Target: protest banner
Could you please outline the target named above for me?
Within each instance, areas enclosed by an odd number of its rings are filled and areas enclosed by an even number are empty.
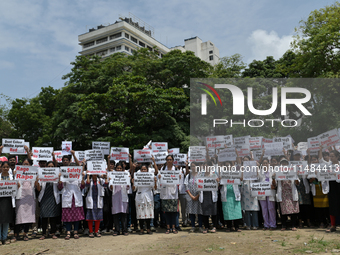
[[[166,151],[162,151],[158,150],[160,151],[153,151],[153,154],[156,164],[165,164],[166,162],[166,158],[168,154],[168,152]]]
[[[281,166],[275,167],[275,179],[278,180],[296,180],[298,179],[297,174],[296,168],[297,167],[288,165],[286,166]]]
[[[249,140],[250,136],[244,136],[242,137],[236,137],[233,139],[234,143],[234,145],[237,149],[238,148],[242,147],[242,145],[248,145],[249,147]]]
[[[293,149],[292,139],[289,137],[274,137],[273,139],[273,143],[280,142],[284,143],[283,144],[283,148],[286,150],[293,150],[294,148]]]
[[[0,197],[8,197],[12,196],[15,197],[17,190],[17,185],[18,185],[16,180],[8,180],[4,181],[0,181]]]
[[[176,154],[179,154],[180,152],[180,148],[171,148],[173,149],[169,149],[168,152],[170,154],[174,154],[172,155]]]
[[[92,149],[97,150],[102,150],[104,155],[109,155],[110,153],[110,142],[94,141],[92,143]]]
[[[152,145],[152,151],[157,152],[163,151],[167,151],[168,149],[168,143],[166,142],[154,142],[150,145]]]
[[[235,149],[236,148],[227,148],[219,150],[218,159],[219,162],[234,161],[236,161],[237,155]]]
[[[129,163],[129,148],[123,147],[111,147],[111,153],[110,151],[111,160],[120,161],[126,161],[124,162]]]
[[[85,151],[75,151],[75,155],[79,162],[83,161],[84,158],[85,160]],[[74,161],[74,157],[72,157],[72,163]]]
[[[134,160],[141,163],[148,162],[152,162],[152,150],[142,149],[144,150],[134,150]]]
[[[38,174],[38,167],[34,166],[30,166],[16,165],[15,169],[16,173],[15,178],[17,180],[31,181],[35,181]]]
[[[153,173],[145,172],[136,172],[134,175],[134,186],[143,187],[153,187],[155,184],[155,176]]]
[[[317,136],[320,142],[320,145],[323,147],[327,147],[335,145],[339,143],[340,143],[340,140],[338,135],[338,131],[337,129],[333,129],[333,130],[328,131],[321,134]]]
[[[310,151],[310,153],[315,155],[316,154],[319,152],[320,148],[320,142],[318,137],[316,136],[317,137],[312,137],[307,139],[308,147]]]
[[[217,178],[205,177],[201,177],[197,179],[197,185],[198,191],[217,191],[218,189],[218,183],[216,179]]]
[[[87,174],[90,175],[105,175],[107,174],[106,167],[106,162],[104,161],[88,161],[87,164]]]
[[[24,145],[25,145],[25,141],[22,139],[13,139],[3,138],[2,141],[2,146],[4,146],[2,150],[2,153],[11,153],[9,154],[23,153],[25,152]]]
[[[297,150],[302,151],[306,151],[308,148],[308,142],[299,142],[297,146],[298,146],[297,149]]]
[[[62,151],[54,151],[55,158],[58,163],[62,163],[62,159],[63,155],[62,156]]]
[[[264,149],[264,144],[268,143],[272,143],[273,141],[273,139],[267,138],[262,138],[262,149]]]
[[[262,139],[263,137],[261,136],[259,137],[250,137],[249,140],[250,150],[254,150],[261,149],[262,147]]]
[[[108,172],[108,176],[110,184],[111,185],[115,186],[116,185],[130,185],[130,174],[128,172],[124,171],[110,171],[112,172]]]
[[[173,164],[176,166],[185,166],[186,164],[187,158],[187,154],[183,154],[179,153],[177,154],[173,154],[174,158],[174,160]]]
[[[62,182],[75,181],[81,181],[82,179],[82,166],[62,166],[61,168],[60,166],[61,180]]]
[[[85,157],[86,161],[102,161],[104,159],[104,155],[102,150],[85,150]]]
[[[249,156],[250,154],[250,149],[249,144],[245,144],[241,145],[238,145],[236,148],[236,150],[239,158],[240,157]]]
[[[207,154],[206,147],[204,146],[191,146],[189,147],[188,156],[189,157],[188,160],[190,162],[205,162],[206,160],[206,152]]]
[[[206,137],[206,144],[208,148],[214,148],[216,149],[225,148],[225,146],[229,147],[233,145],[233,140],[232,135],[227,135],[225,136],[216,136]]]
[[[309,171],[315,173],[318,180],[319,181],[332,181],[337,180],[337,172],[334,170],[338,170],[332,166],[325,163],[319,163],[317,164],[311,164],[310,167]]]
[[[261,182],[257,183],[251,183],[251,195],[252,197],[265,196],[271,196],[275,195],[275,193],[273,189],[271,189],[271,183],[269,182]]]
[[[33,147],[32,150],[33,154],[32,159],[39,161],[51,161],[53,159],[52,154],[53,150],[54,151],[53,147]]]
[[[27,155],[27,151],[25,149],[24,152],[17,152],[14,154],[19,155]],[[30,143],[25,141],[24,144],[24,146],[27,146],[27,148],[30,148]]]
[[[243,180],[257,180],[258,178],[258,169],[256,161],[244,161],[243,164]]]
[[[278,155],[282,155],[283,153],[283,143],[281,142],[274,142],[272,143],[265,143],[264,146],[265,151],[265,155],[273,156]]]
[[[56,168],[38,168],[38,175],[39,181],[44,182],[58,182],[59,180],[59,172],[60,172],[59,168],[55,167]]]
[[[220,171],[220,176],[221,180],[220,181],[221,185],[232,184],[241,184],[240,178],[242,177],[242,172],[238,169],[235,167],[231,167],[229,168],[223,168],[221,172]]]
[[[302,176],[307,176],[308,174],[308,162],[306,161],[289,161],[289,165],[294,166],[296,168],[297,174],[297,175]]]
[[[160,180],[160,184],[165,185],[180,184],[180,171],[176,170],[177,171],[167,171],[163,170],[161,171],[160,172],[161,176]]]
[[[71,155],[72,146],[72,142],[70,141],[62,141],[62,155]]]

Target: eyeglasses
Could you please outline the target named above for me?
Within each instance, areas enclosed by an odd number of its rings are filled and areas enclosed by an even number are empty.
[[[172,161],[172,159],[167,159],[167,161]]]

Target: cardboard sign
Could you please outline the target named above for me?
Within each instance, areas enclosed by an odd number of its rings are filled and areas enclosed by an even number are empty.
[[[312,137],[307,139],[308,147],[310,149],[311,155],[313,151],[315,155],[316,154],[319,152],[320,148],[320,142],[318,137]]]
[[[282,155],[283,153],[283,143],[281,142],[274,142],[272,143],[265,143],[264,146],[265,151],[265,155],[273,156],[278,155]]]
[[[62,144],[62,155],[71,155],[72,146],[72,142],[70,141],[63,141]]]
[[[75,181],[81,181],[82,179],[82,166],[62,166],[64,167],[60,167],[61,179],[62,182]]]
[[[172,155],[174,156],[174,160],[173,164],[177,166],[185,166],[186,164],[187,158],[187,154],[183,154],[180,153]]]
[[[154,181],[155,176],[153,173],[145,172],[138,172],[134,174],[134,186],[143,187],[153,187],[155,184],[155,179]]]
[[[160,171],[161,176],[160,180],[160,184],[165,185],[180,184],[180,171],[176,170],[177,171],[166,171],[162,170],[164,171]]]
[[[297,150],[302,151],[306,151],[308,148],[308,143],[306,142],[300,142],[299,141]]]
[[[84,158],[85,160],[85,151],[75,151],[75,155],[79,162],[83,161]],[[72,161],[74,161],[74,157],[72,157]]]
[[[244,161],[243,164],[244,168],[243,175],[243,180],[257,180],[258,178],[257,174],[258,170],[258,168],[256,162],[257,161]]]
[[[296,180],[298,179],[297,175],[296,168],[297,167],[289,165],[287,166],[282,166],[276,167],[274,171],[276,172],[275,179],[278,180]],[[278,168],[278,172],[277,170]]]
[[[62,156],[62,151],[54,151],[56,161],[59,163],[62,163],[62,159],[63,155]]]
[[[92,144],[92,149],[97,150],[102,150],[104,155],[109,155],[110,153],[110,142],[93,141]]]
[[[252,197],[265,196],[271,196],[275,195],[274,189],[273,191],[271,188],[271,183],[269,182],[262,182],[258,183],[251,183],[251,195]]]
[[[108,172],[108,177],[110,180],[110,185],[114,185],[112,186],[119,185],[130,185],[130,174],[128,172],[122,171],[110,171],[112,172]]]
[[[165,164],[166,162],[166,158],[168,154],[168,152],[166,151],[153,151],[153,154],[156,164]]]
[[[228,148],[220,150],[218,156],[218,160],[219,162],[236,161],[237,155],[235,149],[236,148]]]
[[[16,174],[15,178],[16,180],[31,181],[35,181],[38,174],[38,167],[32,166],[27,166],[17,165],[15,168]]]
[[[180,152],[180,148],[171,148],[173,149],[169,149],[168,152],[170,154],[174,154],[172,155],[176,154],[179,154]]]
[[[337,169],[332,166],[325,163],[320,163],[318,164],[311,164],[310,167],[310,172],[314,172],[315,173],[318,180],[319,181],[332,181],[337,180],[337,173],[338,172],[332,171]]]
[[[328,131],[319,135],[318,138],[322,147],[326,147],[335,145],[339,143],[340,143],[340,140],[338,134],[337,129],[333,129],[333,130]]]
[[[242,175],[242,172],[238,169],[235,167],[230,167],[230,169],[226,169],[229,171],[223,170],[221,171],[220,176],[221,180],[220,181],[221,185],[232,184],[241,184],[241,183],[240,179]]]
[[[286,150],[293,150],[294,148],[293,149],[292,139],[289,137],[276,137],[274,138],[273,139],[273,143],[280,142],[284,143],[283,144],[283,148]]]
[[[242,147],[242,145],[248,145],[249,147],[249,140],[250,136],[245,136],[241,137],[235,137],[234,140],[234,145],[237,149],[238,148]]]
[[[25,152],[24,145],[25,145],[25,141],[22,139],[11,139],[3,138],[2,141],[2,146],[4,146],[2,150],[2,153],[11,153],[9,154],[23,153]]]
[[[59,168],[38,168],[38,172],[39,180],[42,182],[58,182],[59,178],[59,172],[60,172]]]
[[[308,162],[306,161],[289,161],[289,165],[294,166],[295,166],[297,173],[300,176],[307,176],[308,174]]]
[[[191,146],[190,145],[188,154],[189,160],[189,162],[205,162],[206,160],[206,147],[204,146]]]
[[[225,148],[225,144],[228,148],[229,147],[233,145],[233,139],[232,135],[229,135],[225,136],[216,136],[206,137],[206,144],[208,148],[214,148],[216,149]]]
[[[17,152],[14,154],[19,155],[27,155],[27,151],[25,149],[24,152],[20,153],[22,152]],[[30,148],[30,143],[28,142],[24,142],[24,146],[28,146],[26,147]]]
[[[111,160],[120,161],[126,161],[124,162],[129,163],[129,148],[121,147],[111,147],[111,151],[110,156],[111,154]]]
[[[236,149],[239,157],[249,156],[250,154],[250,149],[249,145],[245,144],[243,145],[239,145]]]
[[[154,152],[167,151],[168,149],[168,143],[166,142],[153,142],[152,145],[152,149]]]
[[[53,147],[33,147],[32,150],[33,154],[32,159],[34,159],[38,161],[52,161],[53,157],[52,158]]]
[[[268,143],[272,143],[273,141],[273,139],[267,138],[262,138],[262,149],[264,149],[264,144]]]
[[[85,150],[85,157],[86,161],[102,161],[104,159],[104,155],[102,150]]]
[[[141,163],[148,162],[152,162],[152,150],[147,150],[149,149],[144,150],[145,149],[141,150],[134,150],[134,160]]]
[[[13,180],[8,180],[4,181],[0,181],[0,197],[6,197],[15,196],[17,191],[17,181]]]
[[[262,147],[262,139],[263,137],[261,136],[259,137],[250,137],[249,139],[250,149],[253,150],[261,149]]]
[[[104,161],[88,161],[87,164],[87,174],[90,175],[105,175],[107,174],[106,167],[106,162]]]
[[[197,179],[197,187],[199,191],[217,191],[218,189],[218,183],[216,179],[217,178],[215,178],[202,177]]]

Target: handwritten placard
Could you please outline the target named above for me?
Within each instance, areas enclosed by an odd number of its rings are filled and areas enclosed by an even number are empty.
[[[124,161],[128,163],[129,161],[129,148],[121,147],[111,147],[111,151],[110,156],[111,154],[111,159],[117,161]]]
[[[72,146],[72,142],[70,141],[62,141],[62,155],[71,155]]]
[[[134,160],[141,163],[148,162],[152,162],[152,150],[144,149],[146,150],[134,150]]]
[[[80,166],[65,166],[61,167],[60,166],[61,180],[62,182],[73,181],[81,181],[82,177],[82,167]]]
[[[187,154],[183,154],[179,153],[177,154],[173,154],[174,158],[174,160],[173,164],[177,166],[185,166],[186,164],[187,158]]]
[[[167,151],[168,149],[168,143],[166,142],[153,142],[152,145],[152,150],[155,152],[163,151]]]
[[[85,157],[87,161],[102,161],[104,159],[104,155],[102,150],[85,150]]]
[[[6,197],[15,196],[17,191],[17,181],[13,180],[9,180],[5,181],[0,181],[0,197]]]
[[[122,171],[110,171],[112,172],[108,172],[108,177],[110,181],[110,185],[114,185],[112,186],[119,185],[130,185],[130,174],[128,172]]]
[[[218,183],[216,179],[217,178],[202,177],[200,178],[198,178],[197,187],[199,191],[217,191],[218,189]]]
[[[155,177],[153,173],[145,172],[138,172],[134,174],[134,186],[143,187],[153,187],[155,183],[154,177],[155,179]]]
[[[51,161],[52,159],[52,157],[53,147],[33,147],[32,150],[33,154],[32,158],[38,161]]]
[[[93,141],[92,144],[92,149],[98,150],[102,150],[104,155],[109,155],[110,153],[110,142]]]
[[[104,161],[88,161],[87,166],[87,174],[90,175],[103,175],[107,174],[106,167],[106,162]]]
[[[16,174],[15,179],[17,180],[34,181],[35,181],[38,174],[38,167],[33,166],[29,166],[17,165],[15,168]]]
[[[59,178],[59,172],[60,172],[59,168],[38,168],[38,177],[41,182],[58,182]]]
[[[274,189],[273,191],[271,188],[271,183],[269,182],[262,182],[258,183],[251,183],[251,195],[252,197],[265,196],[271,196],[275,195]]]
[[[24,153],[25,150],[24,149],[25,141],[22,139],[12,139],[4,138],[6,139],[2,139],[2,146],[4,146],[2,150],[2,153],[8,153],[13,154],[20,153]]]
[[[160,180],[160,184],[165,185],[180,184],[180,171],[168,171],[162,170],[164,171],[160,171],[161,176]]]

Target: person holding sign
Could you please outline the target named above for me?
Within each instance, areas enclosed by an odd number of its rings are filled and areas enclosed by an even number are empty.
[[[13,209],[15,206],[15,200],[13,195],[11,196],[4,196],[0,197],[0,241],[4,244],[10,244],[10,242],[7,238],[9,226],[9,224],[14,224]],[[2,165],[2,171],[0,174],[0,179],[1,181],[5,181],[14,180],[13,175],[9,172],[10,168],[9,162],[5,161]],[[20,184],[18,183],[18,187],[20,187]]]
[[[74,225],[74,239],[79,239],[78,231],[79,227],[79,222],[85,218],[84,215],[83,204],[82,191],[85,187],[85,183],[83,178],[80,183],[77,179],[73,181],[67,181],[65,182],[59,181],[58,188],[62,193],[62,222],[64,222],[66,226],[67,236],[66,234],[65,240],[69,240],[71,236],[71,232],[72,224]],[[72,174],[72,172],[78,170],[74,167],[70,167],[70,159],[68,155],[64,155],[62,159],[63,165],[65,167],[69,167],[68,170],[69,173]],[[75,155],[75,151],[71,150],[71,153],[75,160],[77,166],[81,165]],[[83,171],[82,178],[85,174]]]
[[[43,233],[39,240],[44,240],[46,237],[46,232],[49,221],[51,228],[50,235],[54,239],[59,238],[55,234],[57,230],[57,220],[61,213],[60,198],[58,187],[58,183],[48,182],[43,182],[39,181],[36,189],[39,193],[38,200],[40,204],[40,216],[42,219],[42,229]],[[55,166],[54,162],[50,161],[47,164],[47,168],[54,168]],[[59,182],[61,175],[59,172]]]
[[[281,211],[282,217],[281,216],[282,222],[282,226],[281,231],[282,231],[286,230],[286,226],[287,218],[289,215],[291,219],[292,231],[296,231],[297,215],[298,217],[299,209],[298,194],[296,186],[297,185],[299,184],[299,180],[291,181],[293,180],[279,180],[277,186],[278,186],[277,193],[277,199],[280,204]],[[282,158],[280,162],[281,167],[288,166],[289,164],[288,160],[286,158]]]
[[[176,219],[178,210],[179,203],[178,196],[178,185],[174,184],[163,185],[161,184],[160,192],[161,204],[162,211],[166,212],[165,213],[166,222],[167,226],[166,234],[169,234],[171,231],[170,227],[172,227],[172,232],[175,234],[179,233],[178,232],[175,227],[176,223]],[[174,160],[173,155],[168,155],[166,158],[166,163],[161,170],[170,171],[175,171],[176,167],[172,164]],[[161,179],[163,174],[159,174],[159,179]]]
[[[105,177],[105,182],[99,180],[97,175],[92,175],[91,181],[89,176],[91,175],[87,174],[87,178],[86,185],[89,189],[86,199],[86,205],[87,209],[86,216],[86,221],[88,222],[89,232],[90,232],[89,237],[92,238],[94,237],[93,230],[93,221],[95,224],[95,230],[94,232],[96,237],[100,237],[102,236],[98,233],[99,229],[100,223],[103,219],[103,198],[105,193],[103,188],[108,186],[107,174]]]
[[[144,234],[144,230],[143,226],[145,222],[145,224],[147,228],[147,232],[148,234],[152,234],[152,232],[150,226],[151,221],[154,217],[154,208],[153,189],[156,190],[157,188],[157,177],[153,176],[154,179],[153,186],[147,186],[149,187],[141,186],[135,186],[135,179],[132,179],[133,186],[132,187],[133,191],[136,191],[136,196],[135,200],[136,206],[136,215],[140,225],[140,234]],[[136,173],[147,173],[148,171],[148,165],[144,164],[143,164],[140,169],[141,170]],[[158,172],[156,163],[155,166],[155,172]]]
[[[128,195],[128,191],[130,187],[129,185],[111,185],[110,183],[110,188],[112,192],[112,212],[114,221],[115,229],[113,235],[113,236],[117,236],[120,232],[120,222],[121,224],[123,233],[126,237],[129,234],[127,229],[127,225],[128,203],[129,200]],[[117,163],[115,171],[122,172],[123,170],[123,166],[121,163]]]

